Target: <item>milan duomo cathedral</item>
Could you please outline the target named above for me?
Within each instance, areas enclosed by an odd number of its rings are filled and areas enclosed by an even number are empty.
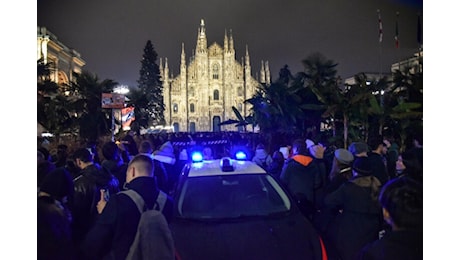
[[[165,120],[167,125],[173,126],[175,132],[216,131],[234,131],[241,130],[232,125],[225,125],[219,126],[220,123],[230,119],[237,119],[232,107],[236,107],[243,117],[249,115],[250,105],[243,102],[255,94],[257,87],[262,83],[270,84],[270,74],[268,62],[261,62],[261,70],[257,80],[251,76],[250,58],[247,46],[245,57],[239,63],[235,58],[235,53],[233,37],[225,31],[223,48],[215,42],[208,46],[203,19],[198,30],[197,45],[187,65],[183,43],[181,56],[180,73],[175,77],[170,75],[167,58],[164,64],[160,59],[160,72],[163,83],[163,95],[165,107]],[[247,130],[253,129],[249,125]]]

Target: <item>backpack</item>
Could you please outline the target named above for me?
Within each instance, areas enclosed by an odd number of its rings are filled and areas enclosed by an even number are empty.
[[[144,210],[144,200],[135,190],[125,190],[120,192],[129,196],[135,203],[141,215],[134,240],[130,247],[129,252],[126,258],[127,260],[142,259],[169,259],[173,260],[175,259],[173,238],[167,222],[164,216],[161,212],[167,200],[167,196],[164,192],[160,190],[156,203],[153,209],[148,209]]]

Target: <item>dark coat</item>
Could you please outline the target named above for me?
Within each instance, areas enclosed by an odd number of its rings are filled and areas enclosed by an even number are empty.
[[[119,191],[118,180],[109,172],[97,164],[92,164],[81,170],[81,175],[74,179],[74,194],[73,199],[70,204],[71,211],[73,216],[72,231],[73,231],[74,239],[77,244],[82,240],[91,227],[95,222],[98,216],[96,205],[100,198],[100,189],[104,189],[108,190],[110,195],[115,194]]]
[[[119,183],[119,190],[122,190],[124,184],[126,180],[126,172],[128,167],[128,163],[124,163],[123,160],[117,160],[119,161],[113,160],[104,160],[101,164],[101,166],[105,168],[113,174],[117,179]]]
[[[124,194],[119,193],[111,197],[94,226],[89,232],[82,246],[81,251],[85,259],[106,259],[110,257],[113,259],[125,259],[136,234],[138,224],[140,217],[140,213],[132,199]],[[127,185],[127,189],[132,189],[139,193],[143,198],[147,208],[152,208],[155,204],[159,191],[154,178],[148,177],[137,177]],[[173,209],[173,200],[168,195],[168,199],[162,212],[169,223],[171,221]]]
[[[389,179],[389,173],[388,175],[387,167],[384,162],[384,156],[383,158],[380,154],[373,152],[369,152],[368,155],[368,159],[370,162],[371,167],[372,165],[372,175],[378,178],[381,183],[382,187]]]
[[[378,181],[374,176],[367,176],[363,177],[355,177],[341,186],[335,191],[325,196],[324,203],[326,207],[341,209],[343,213],[339,213],[332,222],[331,226],[327,232],[327,238],[337,250],[344,260],[352,259],[359,251],[362,247],[368,243],[378,239],[378,234],[382,227],[383,223],[383,219],[380,205],[376,197],[372,198],[370,189],[371,178],[373,178],[373,182]]]
[[[274,159],[270,165],[268,165],[267,172],[274,177],[279,180],[280,176],[284,163],[284,161],[275,160]]]
[[[302,213],[311,220],[316,210],[315,205],[315,188],[319,186],[320,182],[319,174],[320,170],[318,166],[314,161],[312,157],[304,155],[297,154],[285,161],[280,177],[281,181],[296,201],[302,212]]]
[[[403,231],[392,231],[388,232],[380,239],[368,244],[361,250],[358,259],[363,260],[385,260],[389,259],[394,260],[414,260],[423,259],[423,232],[421,231],[401,230]]]

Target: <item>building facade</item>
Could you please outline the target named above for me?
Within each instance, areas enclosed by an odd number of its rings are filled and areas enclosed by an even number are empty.
[[[86,63],[78,52],[73,49],[69,48],[59,41],[58,38],[44,27],[37,26],[37,60],[43,59],[45,63],[49,63],[52,71],[51,75],[51,80],[62,86],[71,82],[73,78],[73,72],[81,73],[82,68]]]
[[[244,59],[239,63],[235,58],[234,43],[231,30],[229,36],[225,30],[223,47],[215,42],[208,46],[204,21],[202,19],[198,31],[196,47],[187,64],[183,43],[182,48],[179,76],[174,77],[170,75],[167,57],[164,64],[160,59],[160,72],[163,83],[163,95],[165,107],[165,120],[167,125],[173,126],[175,132],[215,131],[234,131],[239,130],[233,125],[225,125],[219,126],[220,123],[230,119],[237,119],[231,107],[236,107],[243,117],[249,114],[250,107],[244,101],[252,97],[260,83],[270,84],[270,73],[268,62],[262,61],[259,79],[252,78],[249,53],[247,45]]]

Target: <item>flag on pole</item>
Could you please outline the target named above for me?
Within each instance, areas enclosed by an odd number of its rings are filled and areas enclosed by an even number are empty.
[[[378,14],[379,31],[379,42],[381,43],[383,40],[383,28],[380,12],[380,10],[377,10]]]
[[[399,40],[398,36],[399,38],[398,24],[398,20],[399,12],[397,12],[396,15],[396,19],[395,34],[395,44],[396,48],[399,48]]]

